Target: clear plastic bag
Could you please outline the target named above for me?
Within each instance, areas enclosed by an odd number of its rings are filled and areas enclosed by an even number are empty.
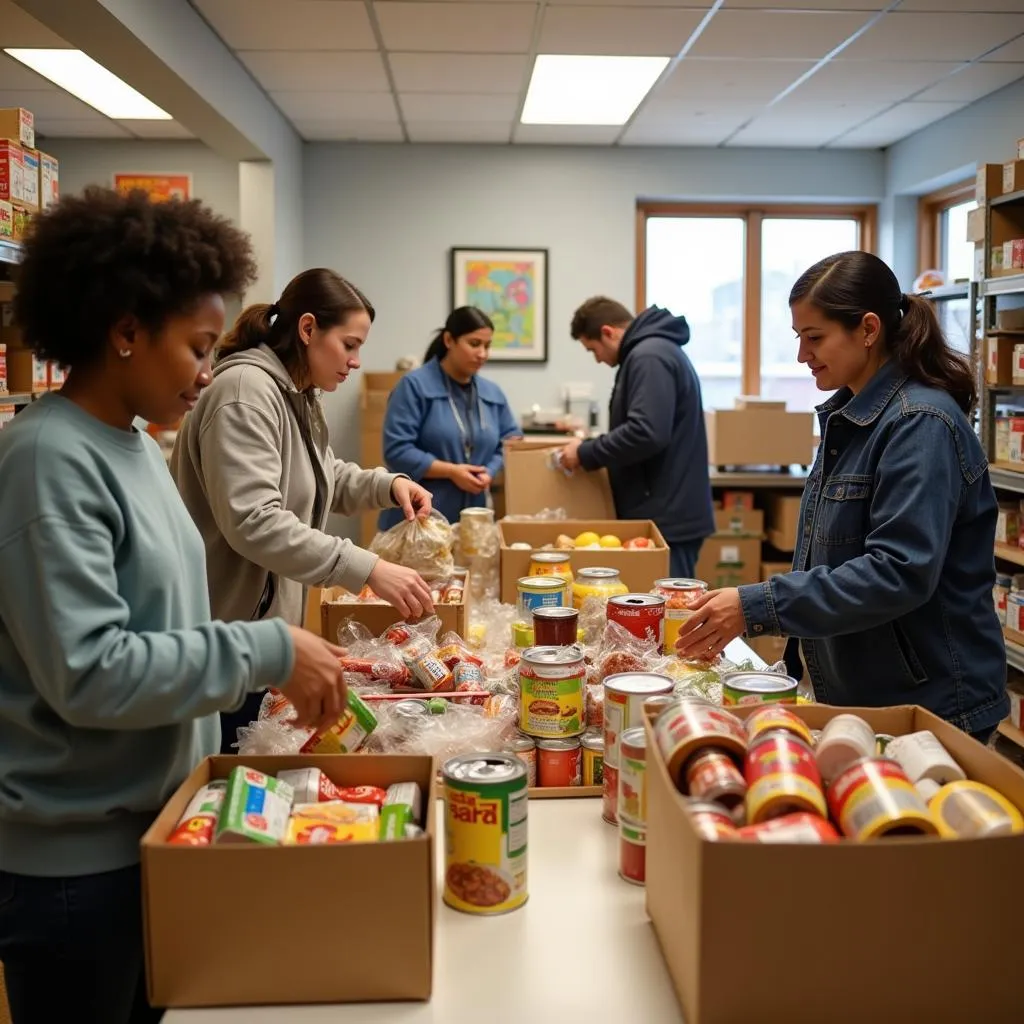
[[[435,510],[427,519],[404,520],[386,532],[378,533],[370,545],[370,551],[387,561],[414,569],[425,579],[431,580],[450,577],[454,568],[452,528],[443,515]]]

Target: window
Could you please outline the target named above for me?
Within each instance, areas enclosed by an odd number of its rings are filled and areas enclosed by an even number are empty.
[[[796,361],[797,350],[788,307],[788,293],[799,275],[815,262],[833,253],[873,244],[874,209],[862,207],[767,207],[759,209],[666,204],[640,204],[638,211],[638,260],[637,309],[656,304],[686,316],[692,332],[687,351],[700,377],[705,408],[729,408],[737,394],[749,394],[785,400],[790,409],[809,410],[828,396],[818,391],[807,369]]]

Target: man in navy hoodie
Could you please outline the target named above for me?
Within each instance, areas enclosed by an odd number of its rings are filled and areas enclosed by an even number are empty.
[[[610,402],[609,432],[595,439],[569,442],[561,456],[566,469],[608,469],[618,519],[653,519],[670,547],[670,574],[676,577],[693,577],[702,541],[714,531],[706,433],[699,378],[682,348],[691,336],[686,319],[654,305],[635,317],[620,302],[604,297],[592,297],[577,309],[571,321],[571,334],[601,363],[618,368]]]

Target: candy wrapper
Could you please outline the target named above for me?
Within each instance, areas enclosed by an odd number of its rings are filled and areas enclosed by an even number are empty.
[[[370,546],[370,551],[387,561],[414,569],[423,577],[430,580],[450,578],[454,568],[452,549],[453,540],[452,529],[445,517],[435,510],[427,519],[404,520],[388,531],[377,534]]]

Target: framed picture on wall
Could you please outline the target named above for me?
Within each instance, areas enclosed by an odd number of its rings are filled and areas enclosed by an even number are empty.
[[[467,305],[478,307],[491,318],[495,327],[490,362],[515,363],[545,363],[548,357],[547,333],[548,249],[452,248],[451,253],[451,308]]]
[[[192,178],[190,174],[165,174],[116,172],[113,176],[113,189],[123,195],[135,190],[143,190],[153,201],[164,201],[174,198],[186,200],[192,199]]]

